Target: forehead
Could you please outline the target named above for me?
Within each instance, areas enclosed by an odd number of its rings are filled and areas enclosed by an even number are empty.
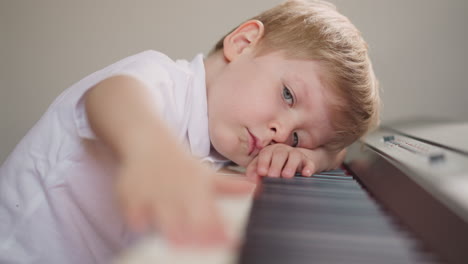
[[[262,61],[263,67],[268,67],[276,73],[279,76],[283,78],[292,78],[303,83],[307,86],[325,86],[324,77],[328,76],[326,66],[318,60],[305,59],[291,58],[287,56],[285,52],[281,51],[272,51],[254,58],[254,62],[256,60]]]

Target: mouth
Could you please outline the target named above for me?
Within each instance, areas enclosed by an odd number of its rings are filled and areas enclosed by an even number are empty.
[[[253,154],[257,148],[256,147],[258,139],[247,129],[249,136],[248,145],[249,143],[249,150],[248,154],[249,156]]]

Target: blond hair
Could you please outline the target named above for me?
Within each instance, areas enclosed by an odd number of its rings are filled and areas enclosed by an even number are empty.
[[[321,81],[325,87],[330,87],[339,100],[331,104],[332,108],[332,125],[337,135],[324,146],[330,149],[337,150],[345,147],[378,125],[380,101],[377,81],[368,54],[368,46],[355,26],[344,16],[340,14],[332,4],[322,1],[289,0],[266,11],[252,18],[261,21],[264,26],[264,34],[258,45],[257,55],[259,56],[273,51],[283,50],[287,57],[293,59],[304,59],[317,61],[326,69]],[[224,36],[215,46],[211,54],[223,48]]]

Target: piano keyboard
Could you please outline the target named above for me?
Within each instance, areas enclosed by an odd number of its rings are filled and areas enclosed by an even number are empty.
[[[314,175],[310,177],[296,177],[292,179],[274,178],[264,178],[261,193],[253,203],[243,246],[238,263],[243,264],[308,263],[393,263],[438,263],[436,258],[431,254],[423,250],[421,244],[391,218],[380,207],[362,188],[359,183],[343,170],[336,170]]]
[[[261,190],[255,199],[250,196],[218,200],[220,208],[228,225],[229,232],[241,238],[244,242],[238,252],[223,248],[199,250],[171,248],[161,237],[153,237],[130,249],[114,262],[120,264],[170,263],[175,264],[219,264],[306,263],[374,263],[438,263],[436,257],[424,250],[420,242],[416,239],[382,209],[359,183],[344,170],[335,170],[307,177],[296,177],[292,179],[272,178],[263,178]]]

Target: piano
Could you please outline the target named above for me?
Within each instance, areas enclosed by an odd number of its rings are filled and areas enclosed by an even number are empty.
[[[232,214],[226,218],[238,221],[235,232],[241,233],[243,243],[237,252],[215,251],[202,253],[196,252],[182,252],[188,263],[237,263],[241,264],[312,263],[468,263],[468,141],[463,139],[468,135],[468,123],[441,121],[412,121],[383,126],[352,145],[348,150],[347,157],[341,169],[316,174],[311,177],[296,176],[292,179],[264,178],[258,195],[254,199],[250,197],[223,207]],[[156,242],[146,243],[145,249],[133,254],[134,258],[122,263],[132,264],[156,262],[156,257],[147,262],[135,260],[148,252],[157,252]],[[167,250],[162,255],[179,255],[167,263],[183,263],[180,252]],[[162,259],[159,252],[157,258]]]

